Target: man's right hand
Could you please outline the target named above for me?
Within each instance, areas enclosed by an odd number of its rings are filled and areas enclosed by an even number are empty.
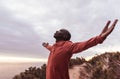
[[[43,46],[45,47],[49,45],[49,43],[43,42],[42,45]]]

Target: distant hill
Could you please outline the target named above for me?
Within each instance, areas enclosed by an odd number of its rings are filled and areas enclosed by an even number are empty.
[[[120,79],[120,52],[106,52],[106,53],[93,57],[91,60],[87,61],[83,58],[76,57],[78,58],[75,59],[71,59],[69,65],[69,69],[70,79]],[[17,75],[12,78],[15,79],[45,79],[46,64],[45,63],[42,67],[41,65],[41,68],[31,67]]]

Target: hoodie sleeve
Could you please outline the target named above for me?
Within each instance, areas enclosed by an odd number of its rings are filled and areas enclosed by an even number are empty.
[[[48,45],[44,47],[50,51],[52,50],[52,46],[51,45]]]
[[[72,44],[71,49],[70,49],[73,54],[76,53],[78,53],[85,50],[98,44],[99,44],[103,43],[104,40],[105,39],[100,36],[95,36],[97,37],[94,37],[86,41],[82,42],[77,42]]]

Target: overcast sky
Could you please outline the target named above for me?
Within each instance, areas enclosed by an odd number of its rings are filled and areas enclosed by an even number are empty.
[[[119,19],[120,17],[120,9],[119,11],[120,4],[120,0],[0,0],[0,55],[9,56],[17,56],[28,57],[43,58],[47,58],[49,53],[46,49],[41,46],[42,42],[48,42],[51,44],[53,44],[55,40],[53,37],[53,35],[55,31],[60,29],[61,28],[65,28],[69,30],[71,32],[72,36],[71,41],[75,42],[88,40],[90,38],[99,34],[108,20],[114,21],[115,18]],[[84,57],[92,56],[96,54],[104,53],[106,51],[120,51],[120,41],[119,43],[120,37],[120,22],[118,22],[115,29],[114,30],[110,36],[105,40],[103,44],[96,46],[85,51],[79,54],[74,55],[74,57],[78,56],[79,57],[83,56]]]

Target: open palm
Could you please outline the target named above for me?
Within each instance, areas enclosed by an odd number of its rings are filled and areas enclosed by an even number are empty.
[[[115,19],[115,21],[113,22],[113,24],[109,27],[109,25],[110,25],[111,21],[109,21],[106,24],[100,35],[101,37],[106,38],[113,30],[115,28],[116,23],[117,23],[118,19]],[[109,27],[109,28],[108,27]]]

